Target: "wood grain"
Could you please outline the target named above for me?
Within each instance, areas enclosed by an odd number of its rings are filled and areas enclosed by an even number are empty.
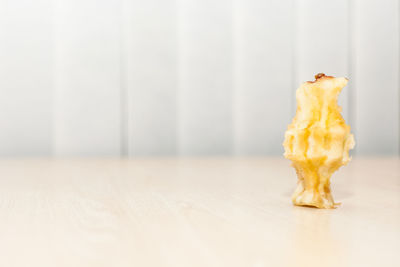
[[[286,160],[271,158],[259,158],[169,159],[158,159],[115,160],[111,159],[93,160],[1,160],[0,165],[0,237],[0,266],[227,266],[320,266],[321,261],[327,266],[399,266],[398,248],[400,244],[400,163],[399,158],[373,159],[356,159],[333,176],[333,193],[336,201],[343,202],[337,210],[322,210],[291,206],[290,197],[296,181],[295,173]]]

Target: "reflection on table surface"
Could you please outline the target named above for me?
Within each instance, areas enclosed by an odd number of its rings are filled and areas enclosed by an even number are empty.
[[[38,160],[0,160],[0,252],[0,266],[209,266],[399,266],[398,248],[400,244],[400,162],[398,158],[376,159],[356,159],[333,176],[332,188],[335,201],[343,203],[335,210],[325,210],[292,206],[290,196],[295,186],[296,176],[288,161],[274,158],[236,158],[182,159],[167,158],[126,160],[110,159]]]

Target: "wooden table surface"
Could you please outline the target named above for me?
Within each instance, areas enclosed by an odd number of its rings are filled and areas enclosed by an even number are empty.
[[[341,206],[333,211],[291,206],[290,197],[296,183],[295,173],[287,160],[274,158],[209,158],[205,159],[151,159],[119,160],[115,159],[31,160],[0,160],[0,266],[75,266],[114,266],[165,266],[184,267],[241,266],[246,267],[283,266],[400,266],[400,160],[396,158],[385,158],[356,159],[333,176],[333,194],[337,202],[342,202]]]

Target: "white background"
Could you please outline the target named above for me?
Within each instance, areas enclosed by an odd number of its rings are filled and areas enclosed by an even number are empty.
[[[395,0],[336,0],[176,0],[0,0],[0,156],[138,156],[161,155],[279,155],[283,152],[282,143],[285,130],[295,112],[295,90],[302,81],[312,80],[315,73],[322,72],[331,75],[349,77],[350,83],[342,92],[340,103],[343,107],[343,115],[350,124],[356,137],[356,155],[386,154],[399,155],[399,72],[399,2]]]

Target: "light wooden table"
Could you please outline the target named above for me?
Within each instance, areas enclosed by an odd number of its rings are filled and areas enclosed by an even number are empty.
[[[400,160],[396,158],[378,159],[356,159],[333,176],[333,193],[336,201],[343,203],[337,210],[322,210],[291,206],[290,197],[296,183],[295,173],[287,160],[270,158],[238,159],[216,159],[196,159],[88,160],[0,160],[0,266],[75,266],[138,266],[165,266],[184,267],[239,266],[248,267],[277,266],[400,266]]]

